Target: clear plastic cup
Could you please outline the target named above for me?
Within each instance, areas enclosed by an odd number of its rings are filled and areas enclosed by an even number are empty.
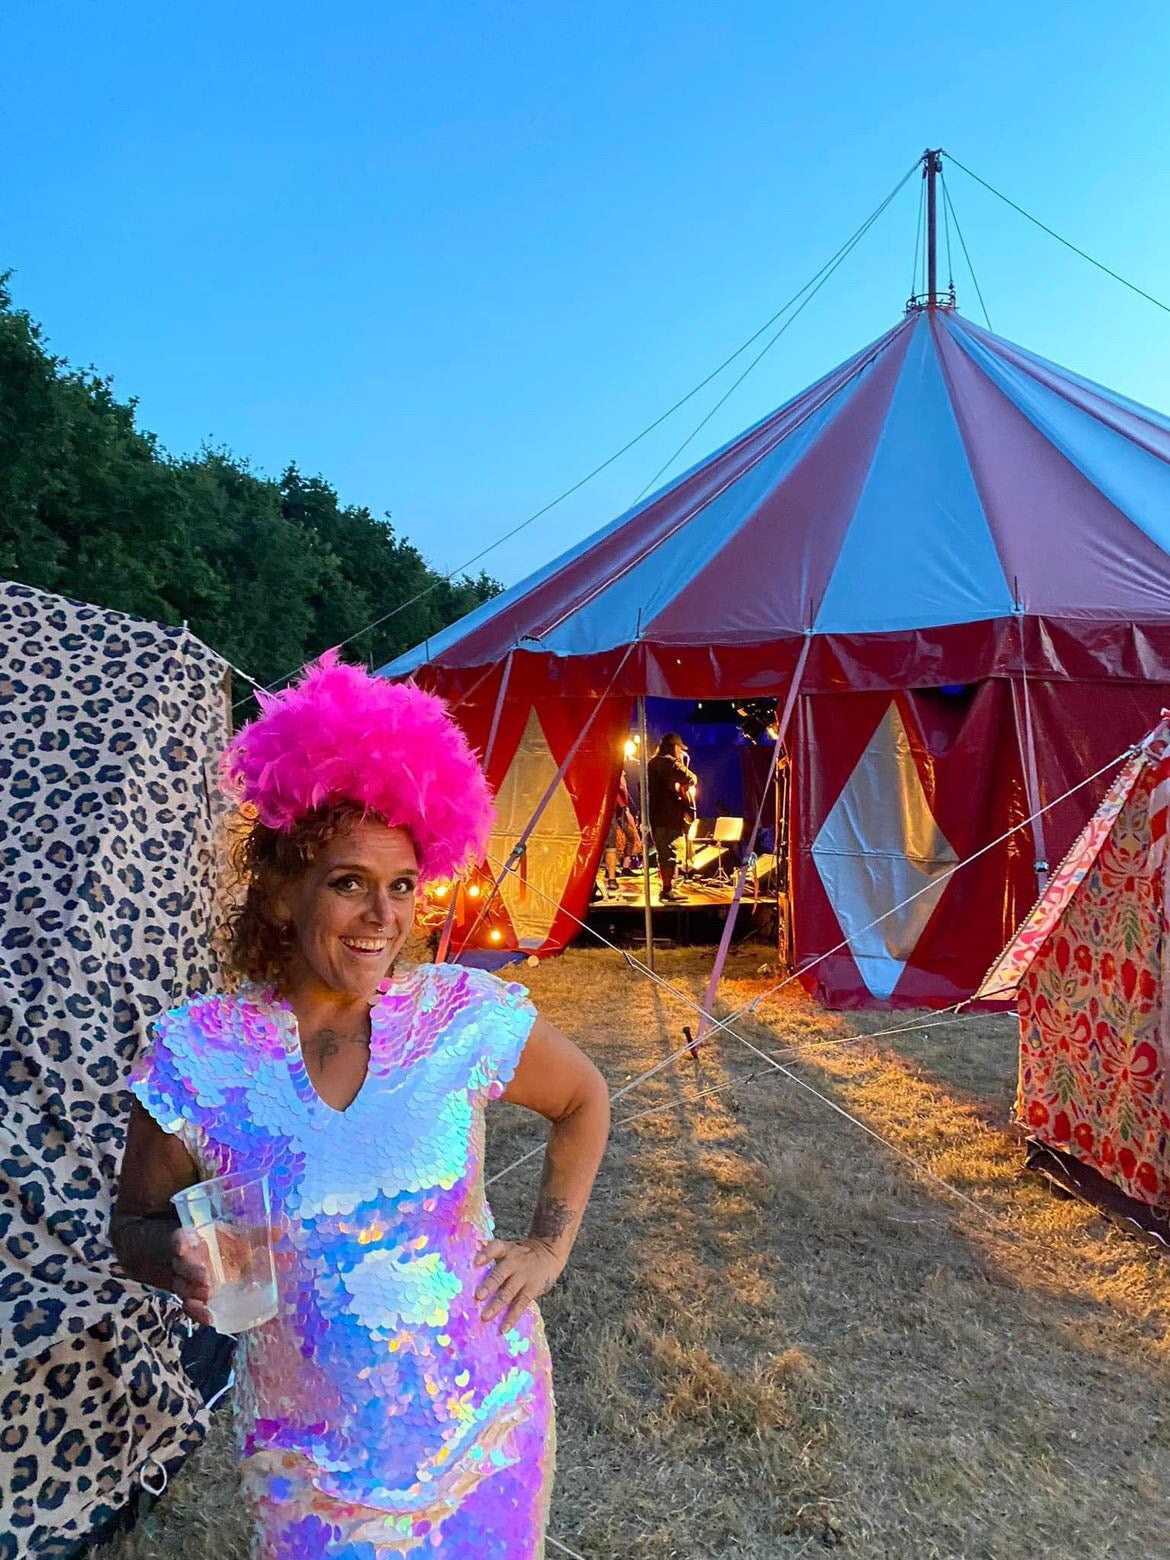
[[[205,1249],[211,1276],[211,1293],[208,1305],[216,1331],[231,1336],[262,1325],[277,1315],[277,1293],[271,1237],[270,1199],[267,1171],[255,1173],[240,1172],[205,1180],[175,1194],[171,1200],[177,1210],[182,1227],[198,1235]]]

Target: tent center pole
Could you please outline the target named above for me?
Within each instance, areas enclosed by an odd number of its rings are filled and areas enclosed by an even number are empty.
[[[1018,631],[1021,677],[1018,685],[1022,698],[1015,699],[1016,686],[1013,682],[1014,714],[1023,765],[1026,800],[1032,820],[1031,828],[1034,850],[1034,866],[1037,894],[1042,896],[1046,890],[1049,878],[1044,812],[1029,685],[1024,615],[1017,601],[1016,622]]]
[[[774,729],[776,733],[767,777],[737,875],[733,897],[726,915],[721,939],[704,997],[696,1042],[702,1039],[712,1017],[717,990],[730,947],[749,868],[748,863],[754,854],[757,839],[768,802],[768,793],[773,785],[812,642],[810,633],[805,635],[786,696],[782,713],[778,715]]]
[[[788,968],[782,917],[781,844],[782,807],[781,800],[782,770],[778,761],[773,776],[773,874],[775,893],[777,955],[778,968],[787,973]]]
[[[645,963],[652,972],[654,968],[654,953],[651,896],[651,882],[649,860],[650,830],[648,795],[648,745],[645,698],[639,695],[637,702],[640,766],[640,805],[642,844],[642,869],[644,901]]]
[[[937,209],[937,178],[941,170],[941,151],[928,149],[923,157],[924,175],[927,181],[927,261],[928,269],[927,292],[927,307],[934,307],[938,304],[937,281],[937,227],[936,223]]]

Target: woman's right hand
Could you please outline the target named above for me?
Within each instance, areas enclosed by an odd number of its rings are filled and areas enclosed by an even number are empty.
[[[208,1304],[211,1293],[211,1268],[205,1244],[196,1231],[180,1227],[173,1232],[171,1250],[172,1256],[173,1292],[182,1300],[185,1313],[200,1326],[214,1326]]]

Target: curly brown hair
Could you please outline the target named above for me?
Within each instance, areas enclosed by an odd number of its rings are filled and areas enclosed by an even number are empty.
[[[228,885],[233,901],[225,917],[221,932],[223,963],[229,977],[279,986],[293,945],[292,928],[278,917],[274,906],[281,890],[298,878],[331,839],[350,830],[358,821],[383,821],[357,803],[341,802],[323,806],[303,816],[287,831],[276,830],[242,811],[235,815],[229,827],[227,846]]]

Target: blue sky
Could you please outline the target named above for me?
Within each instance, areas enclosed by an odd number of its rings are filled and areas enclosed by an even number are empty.
[[[442,569],[454,568],[595,466],[699,380],[810,278],[929,144],[941,145],[1068,237],[1170,302],[1169,114],[1170,10],[1131,3],[1104,25],[1098,3],[937,7],[866,4],[461,4],[152,4],[6,0],[0,73],[0,267],[13,267],[15,299],[43,322],[58,353],[109,373],[171,450],[220,441],[272,473],[291,458],[392,520]],[[996,331],[1140,399],[1170,410],[1170,318],[1070,256],[954,169],[949,184]],[[693,443],[683,464],[714,447],[895,322],[910,288],[918,183],[913,180],[863,243]],[[483,562],[508,583],[625,509],[731,382],[734,369],[581,492]],[[975,321],[983,317],[955,245],[960,306]]]

